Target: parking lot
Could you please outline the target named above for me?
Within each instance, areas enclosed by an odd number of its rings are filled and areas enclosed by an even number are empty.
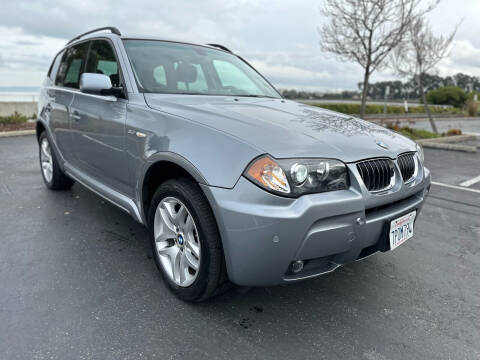
[[[464,189],[450,187],[480,176],[480,154],[425,149],[426,164],[431,170],[435,184],[416,224],[415,237],[393,252],[377,254],[311,281],[271,288],[235,289],[208,302],[194,305],[179,301],[169,292],[161,279],[152,259],[145,229],[126,214],[77,184],[68,192],[47,191],[41,179],[37,157],[37,145],[34,136],[0,138],[0,359],[226,359],[464,359],[480,359],[480,181]]]

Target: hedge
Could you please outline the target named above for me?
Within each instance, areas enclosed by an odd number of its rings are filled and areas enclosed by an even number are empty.
[[[360,114],[361,104],[345,104],[341,103],[333,104],[318,104],[312,104],[312,105],[330,110],[347,114]],[[463,111],[461,109],[453,108],[446,108],[435,106],[430,106],[431,113],[440,114],[444,113],[447,114],[456,113],[460,113]],[[384,114],[384,106],[377,104],[366,104],[366,114],[370,115],[375,114]],[[405,114],[404,106],[400,106],[389,105],[387,108],[387,114]],[[409,110],[408,113],[425,113],[425,109],[424,106],[409,106]]]
[[[426,95],[427,103],[441,105],[451,105],[455,107],[463,107],[468,97],[467,93],[462,89],[458,87],[452,86],[446,86],[433,90],[429,91]]]
[[[0,124],[4,125],[17,124],[21,124],[27,122],[28,118],[28,117],[15,112],[13,115],[5,116],[0,116]]]

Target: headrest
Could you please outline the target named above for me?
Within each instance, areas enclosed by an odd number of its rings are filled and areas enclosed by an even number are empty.
[[[193,65],[189,63],[182,62],[178,64],[176,71],[176,80],[180,82],[184,82],[191,83],[195,82],[197,78],[197,69]]]

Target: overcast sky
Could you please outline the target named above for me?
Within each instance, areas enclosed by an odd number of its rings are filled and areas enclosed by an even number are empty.
[[[239,53],[270,79],[278,88],[288,88],[328,90],[355,89],[362,78],[361,69],[353,64],[340,62],[330,55],[321,52],[317,28],[324,20],[320,12],[321,0],[262,1],[244,0],[178,0],[166,1],[156,0],[116,1],[47,0],[23,1],[19,0],[0,0],[0,86],[39,86],[54,56],[68,40],[78,34],[99,26],[114,25],[127,34],[145,34],[178,38],[202,43],[213,42],[223,44]],[[459,72],[480,76],[480,0],[442,0],[441,4],[429,16],[436,33],[448,33],[463,18],[450,58],[443,61],[438,68],[438,73],[442,76]],[[386,71],[374,75],[372,81],[391,79],[393,75]]]

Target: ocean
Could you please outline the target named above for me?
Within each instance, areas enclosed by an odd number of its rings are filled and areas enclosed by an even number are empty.
[[[37,102],[39,97],[40,87],[0,87],[0,102]]]

